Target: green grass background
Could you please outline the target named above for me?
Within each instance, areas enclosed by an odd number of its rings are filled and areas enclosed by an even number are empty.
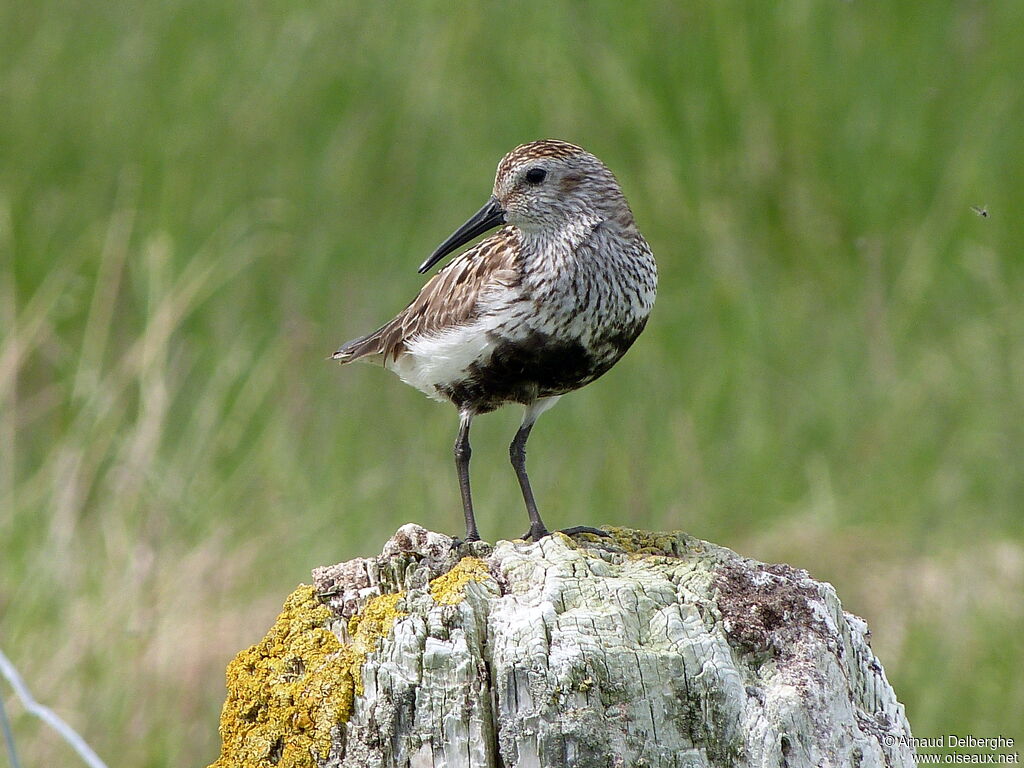
[[[1024,215],[1024,5],[1017,0],[508,3],[193,2],[101,3],[0,0],[0,643],[34,688],[114,766],[199,765],[216,757],[223,668],[234,652],[261,637],[286,594],[316,566],[374,552],[406,520],[455,533],[462,526],[451,456],[456,414],[370,366],[339,368],[323,359],[340,343],[390,318],[420,288],[419,261],[487,198],[496,160],[516,143],[546,136],[585,145],[614,169],[659,260],[662,285],[649,328],[620,366],[543,417],[531,441],[532,479],[551,526],[588,523],[685,530],[757,558],[787,561],[835,584],[847,608],[869,619],[878,653],[919,737],[950,732],[1024,737],[1024,470]],[[527,521],[505,451],[520,415],[512,408],[475,422],[473,476],[482,532],[490,540],[520,535]],[[73,764],[71,753],[2,686],[26,765]]]

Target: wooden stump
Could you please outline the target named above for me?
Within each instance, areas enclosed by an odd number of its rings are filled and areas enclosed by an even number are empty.
[[[228,669],[229,693],[220,724],[224,747],[216,766],[448,767],[733,766],[914,766],[909,724],[869,645],[866,622],[843,611],[833,588],[785,565],[765,565],[685,534],[611,529],[612,538],[552,536],[532,545],[519,541],[466,545],[453,552],[450,538],[409,523],[386,542],[381,555],[315,570],[313,587],[299,587],[265,640],[239,655]]]

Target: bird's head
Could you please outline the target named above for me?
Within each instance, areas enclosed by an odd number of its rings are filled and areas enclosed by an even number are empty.
[[[628,229],[634,226],[631,212],[614,176],[598,158],[578,146],[558,140],[542,140],[520,145],[507,154],[498,164],[492,197],[479,211],[442,243],[420,268],[423,273],[440,259],[475,237],[496,226],[510,224],[528,232],[546,231],[554,233],[575,222],[595,224],[606,219]]]
[[[560,228],[567,221],[585,219],[596,221],[620,217],[629,209],[614,176],[598,158],[578,146],[557,140],[544,140],[521,145],[505,156],[498,165],[493,192],[505,212],[506,222],[526,230]]]

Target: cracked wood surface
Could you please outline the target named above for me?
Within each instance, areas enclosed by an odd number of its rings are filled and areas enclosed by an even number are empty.
[[[362,694],[355,697],[349,719],[334,729],[331,752],[314,763],[353,768],[449,766],[586,767],[593,766],[913,766],[905,714],[869,646],[866,622],[843,611],[833,588],[787,566],[762,564],[682,533],[660,534],[612,528],[612,538],[550,536],[535,544],[501,541],[494,547],[480,543],[452,551],[450,538],[410,524],[400,528],[379,557],[359,559],[314,571],[315,587],[336,618],[331,628],[344,644],[351,621],[368,601],[383,594],[404,593],[396,606],[403,612],[362,665]]]

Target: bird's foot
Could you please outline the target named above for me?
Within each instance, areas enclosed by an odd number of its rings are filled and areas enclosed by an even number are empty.
[[[452,537],[449,553],[459,559],[466,556],[477,557],[488,557],[493,550],[493,546],[480,538],[479,534],[468,535],[464,538]]]
[[[452,537],[451,542],[451,551],[457,551],[466,545],[481,541],[479,534],[472,535],[468,535],[464,538]]]
[[[550,532],[542,525],[531,525],[529,530],[519,538],[525,541],[539,541],[540,539],[550,535]]]
[[[603,537],[610,537],[611,534],[603,530],[588,526],[575,526],[561,529],[557,532],[570,536],[574,536],[580,534],[588,534]],[[539,526],[531,526],[530,530],[520,538],[526,541],[531,541],[535,542],[551,534],[543,525]]]

